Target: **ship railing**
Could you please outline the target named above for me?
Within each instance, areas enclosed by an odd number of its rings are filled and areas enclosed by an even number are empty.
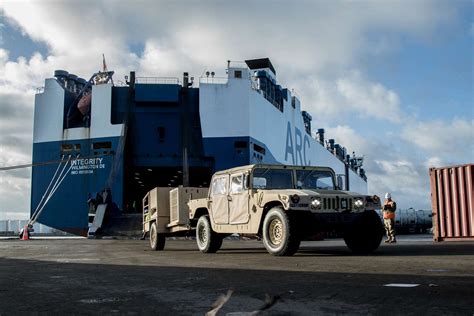
[[[179,78],[175,77],[136,77],[135,82],[141,84],[180,84]]]
[[[199,81],[200,85],[201,83],[206,84],[227,84],[228,82],[228,78],[226,77],[212,77],[202,76],[204,77],[200,77]]]
[[[37,87],[36,90],[36,94],[40,94],[44,92],[45,88],[44,86],[40,87]]]

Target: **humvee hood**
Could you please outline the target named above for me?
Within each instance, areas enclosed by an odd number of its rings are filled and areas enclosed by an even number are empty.
[[[263,190],[269,192],[273,194],[289,195],[293,195],[295,194],[301,196],[329,196],[333,195],[342,196],[353,197],[357,196],[361,196],[364,194],[360,194],[353,192],[337,190],[313,190],[293,189],[284,189],[280,190]]]

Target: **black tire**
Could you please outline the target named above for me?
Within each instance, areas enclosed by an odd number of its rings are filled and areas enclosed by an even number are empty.
[[[158,233],[157,225],[155,221],[151,225],[149,235],[150,246],[152,250],[157,251],[161,251],[164,249],[166,240],[165,236],[162,234]]]
[[[214,253],[218,251],[221,247],[223,242],[223,237],[213,231],[210,222],[208,215],[204,215],[199,218],[196,227],[196,240],[198,248],[201,252],[206,253]]]
[[[296,221],[291,220],[287,213],[280,207],[273,207],[265,216],[263,224],[263,242],[265,247],[269,253],[275,256],[291,256],[296,253],[299,248],[301,240],[297,233],[297,228]]]
[[[346,230],[344,236],[344,240],[349,249],[356,254],[370,254],[378,248],[382,240],[384,233],[384,228],[380,218],[375,211],[365,211],[353,220],[353,221]]]

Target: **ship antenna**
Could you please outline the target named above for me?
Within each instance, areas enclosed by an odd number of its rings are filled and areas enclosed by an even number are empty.
[[[108,72],[107,66],[106,64],[105,55],[103,54],[102,53],[103,57],[103,72]]]

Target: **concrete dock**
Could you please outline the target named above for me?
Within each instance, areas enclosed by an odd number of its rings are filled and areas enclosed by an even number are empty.
[[[0,239],[0,315],[37,314],[107,314],[204,315],[218,298],[232,290],[232,294],[217,315],[244,315],[262,308],[267,302],[266,309],[258,315],[377,314],[402,315],[473,315],[474,308],[474,242],[457,242],[433,243],[428,235],[400,236],[398,244],[384,244],[371,256],[352,255],[341,240],[304,242],[299,252],[293,257],[273,257],[266,252],[261,242],[254,240],[225,240],[222,249],[216,254],[199,253],[194,240],[168,240],[164,251],[150,251],[147,241],[134,240],[40,239],[26,241]]]

